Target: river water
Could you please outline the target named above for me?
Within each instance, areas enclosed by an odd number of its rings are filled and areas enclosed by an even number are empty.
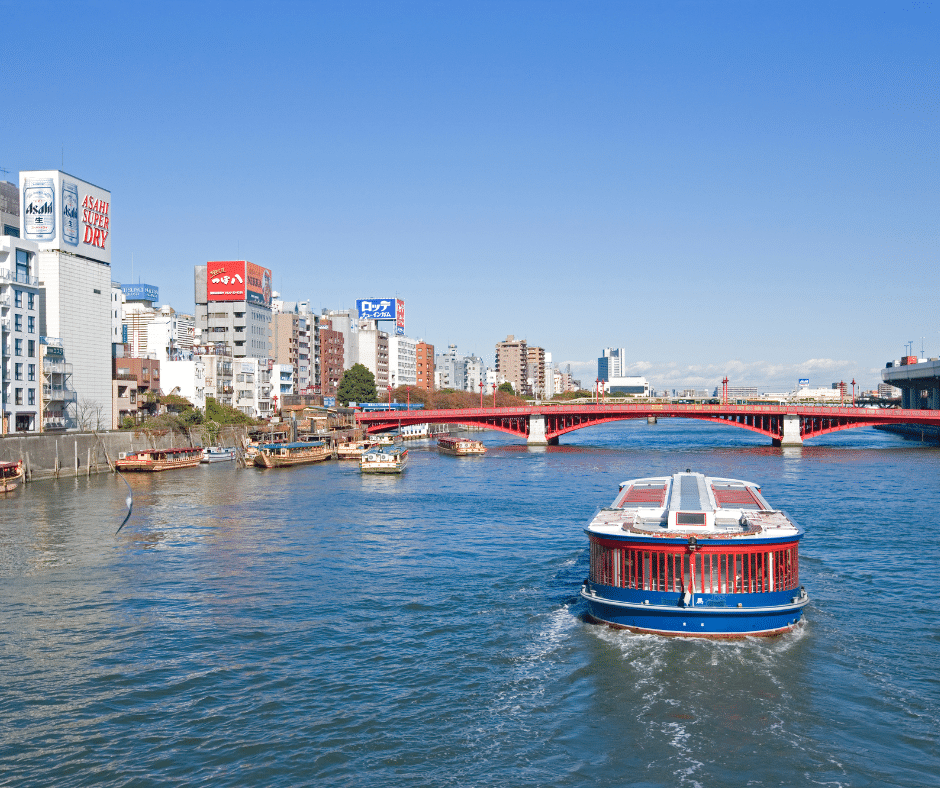
[[[36,482],[7,497],[0,511],[0,784],[66,786],[208,784],[226,786],[937,786],[940,773],[940,451],[870,429],[835,433],[797,450],[772,449],[762,436],[725,426],[666,419],[655,425],[631,421],[572,433],[557,447],[530,449],[507,435],[485,432],[485,458],[439,456],[430,443],[411,444],[410,465],[401,477],[362,477],[353,462],[260,472],[223,463],[161,475],[128,477],[134,492],[133,517],[118,536],[127,489],[118,476]],[[788,511],[807,531],[801,550],[801,579],[812,599],[799,630],[777,638],[716,642],[630,634],[586,623],[577,594],[589,567],[585,525],[595,510],[613,500],[620,480],[687,469],[759,482],[768,501]]]

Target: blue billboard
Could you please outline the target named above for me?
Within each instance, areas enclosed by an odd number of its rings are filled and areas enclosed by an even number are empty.
[[[396,299],[392,298],[382,299],[374,298],[372,299],[363,299],[357,300],[357,308],[360,319],[379,320],[396,320]]]
[[[147,284],[132,284],[128,285],[122,285],[121,289],[127,301],[144,301],[155,302],[159,300],[159,294],[158,287]]]

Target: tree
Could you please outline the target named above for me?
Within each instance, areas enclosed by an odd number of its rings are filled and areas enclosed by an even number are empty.
[[[347,407],[350,402],[376,402],[377,394],[374,374],[364,366],[358,363],[344,372],[337,390],[337,400]]]
[[[512,383],[508,382],[504,382],[498,386],[497,391],[506,393],[512,395],[516,394]]]

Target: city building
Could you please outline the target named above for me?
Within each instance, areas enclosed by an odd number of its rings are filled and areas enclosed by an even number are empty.
[[[272,314],[271,271],[248,261],[216,261],[195,267],[194,291],[196,307],[195,328],[196,337],[199,345],[222,344],[230,346],[233,359],[255,358],[267,361],[271,356],[270,342]]]
[[[65,358],[63,344],[61,338],[40,336],[42,396],[42,430],[46,431],[74,429],[78,427],[76,415],[77,395],[72,386],[72,366]]]
[[[183,397],[196,407],[204,411],[206,396],[206,372],[207,358],[190,353],[190,358],[161,362],[161,377],[162,387],[165,393]],[[216,356],[208,356],[208,363],[215,365]],[[212,391],[209,396],[215,396]]]
[[[546,379],[545,349],[534,346],[527,346],[526,355],[527,362],[526,367],[525,391],[528,396],[544,398],[546,389]]]
[[[335,396],[344,371],[344,336],[341,332],[333,330],[331,318],[321,316],[318,320],[319,336],[319,353],[320,391],[323,396]]]
[[[417,344],[416,340],[405,336],[389,335],[388,339],[389,351],[389,384],[393,389],[399,386],[417,386],[416,361],[416,352]]]
[[[249,359],[237,359],[233,363],[234,407],[246,414],[255,418],[271,416],[272,370],[275,366],[272,362],[251,358]]]
[[[521,395],[528,393],[528,365],[529,359],[527,350],[527,344],[525,340],[516,340],[513,335],[508,335],[506,340],[496,343],[495,369],[499,376],[507,382],[511,383],[516,394]]]
[[[613,378],[625,377],[625,350],[622,348],[605,348],[602,352],[602,356],[597,359],[598,371],[597,376],[598,380],[606,382]]]
[[[40,327],[42,289],[36,276],[38,251],[37,245],[13,236],[0,236],[0,322],[2,326],[2,360],[3,434],[14,432],[38,432],[42,430],[42,393],[40,372]]]
[[[644,377],[638,376],[619,376],[617,377],[611,377],[606,381],[602,381],[603,390],[607,395],[614,396],[629,396],[650,397],[650,387],[648,382]]]
[[[434,346],[428,343],[422,341],[418,341],[415,348],[416,370],[416,386],[429,391],[433,391],[435,378]]]
[[[271,368],[272,399],[276,402],[283,402],[283,398],[296,393],[295,387],[294,368],[292,364],[273,364]],[[274,408],[277,409],[276,403]]]
[[[309,363],[304,364],[305,374],[303,379],[300,374],[299,354],[301,333],[306,334],[306,319],[295,313],[279,313],[275,312],[272,316],[271,328],[272,348],[272,359],[276,365],[290,365],[293,369],[293,378],[300,386],[304,386],[301,382],[304,378],[309,379]]]
[[[234,358],[232,349],[229,345],[221,343],[215,343],[206,345],[193,345],[193,357],[200,360],[204,363],[203,372],[205,381],[204,388],[204,397],[211,397],[221,404],[234,407]]]
[[[0,181],[0,235],[20,238],[20,213],[19,188],[15,184],[5,181]]]
[[[71,382],[78,399],[75,409],[77,426],[81,428],[106,427],[112,423],[112,391],[111,370],[112,348],[111,269],[111,195],[109,191],[58,170],[20,172],[20,237],[37,243],[37,276],[45,288],[39,335],[61,339],[63,356],[72,366]]]
[[[354,335],[354,340],[357,345],[357,361],[371,371],[375,377],[376,387],[380,397],[389,386],[389,334],[377,329],[375,321],[363,321],[358,330]]]
[[[320,346],[319,317],[311,311],[309,301],[283,301],[277,293],[272,300],[272,308],[275,321],[278,315],[293,314],[297,319],[295,378],[299,393],[317,394],[321,391]],[[278,363],[285,363],[282,357],[282,346],[273,344],[274,360]]]
[[[356,363],[360,363],[357,356],[358,350],[358,343],[355,337],[358,327],[358,317],[354,310],[331,310],[323,309],[319,320],[329,320],[332,331],[339,333],[343,338],[343,370],[349,369]]]
[[[435,388],[439,390],[448,389],[465,390],[465,365],[462,358],[458,354],[456,345],[450,344],[446,352],[437,355],[434,360],[435,368]]]
[[[880,398],[887,399],[901,399],[901,389],[890,384],[886,383],[879,383],[877,389],[877,393]]]
[[[741,400],[758,399],[760,396],[758,388],[750,386],[728,386],[727,391],[728,402],[733,402],[737,400]],[[719,398],[723,396],[724,390],[722,386],[717,386],[714,391],[712,396]]]

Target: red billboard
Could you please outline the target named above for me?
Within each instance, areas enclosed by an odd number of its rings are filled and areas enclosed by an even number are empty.
[[[246,301],[246,261],[215,261],[207,263],[207,301]]]
[[[271,270],[246,261],[215,261],[207,263],[207,301],[245,301],[271,307],[272,275]]]

